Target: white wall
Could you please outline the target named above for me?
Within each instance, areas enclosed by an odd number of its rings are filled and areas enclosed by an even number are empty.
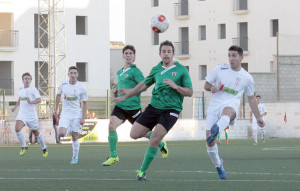
[[[88,82],[85,82],[89,96],[101,96],[106,95],[106,91],[109,87],[110,69],[109,36],[109,0],[99,0],[65,0],[65,15],[66,37],[66,60],[67,66],[76,65],[76,62],[88,62],[88,75],[87,73]],[[37,48],[34,48],[34,14],[38,13],[38,0],[28,0],[24,1],[8,0],[7,3],[1,3],[0,12],[12,12],[14,15],[14,30],[19,30],[19,46],[17,50],[12,52],[0,52],[0,60],[13,61],[13,75],[15,96],[7,96],[6,101],[13,101],[17,100],[18,94],[18,88],[22,86],[21,75],[25,72],[30,72],[33,76],[33,80],[31,85],[34,85],[34,62],[38,60],[38,53]],[[81,16],[88,16],[88,35],[76,35],[76,15]]]

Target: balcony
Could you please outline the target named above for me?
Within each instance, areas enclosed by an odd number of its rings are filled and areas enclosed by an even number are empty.
[[[19,44],[19,31],[11,30],[0,30],[0,51],[14,51],[18,48]]]
[[[244,54],[243,52],[244,55],[248,55],[248,37],[237,37],[239,38],[235,38],[231,39],[233,40],[233,45],[235,45],[240,46],[243,50]]]
[[[188,19],[189,17],[189,3],[186,1],[178,3],[174,3],[175,17],[175,18],[185,20],[183,19]]]
[[[13,79],[0,79],[0,89],[5,90],[5,95],[14,95],[14,83]]]
[[[178,59],[188,59],[190,57],[189,52],[189,41],[184,41],[182,42],[174,42],[175,50],[175,57]]]
[[[248,12],[248,0],[233,0],[233,11],[236,15],[240,15],[247,14]]]

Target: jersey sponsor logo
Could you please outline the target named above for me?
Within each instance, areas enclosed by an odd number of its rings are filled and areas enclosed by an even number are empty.
[[[21,98],[21,101],[26,101],[30,98],[28,97],[25,97]]]
[[[175,77],[177,74],[177,72],[172,72],[172,76]]]
[[[128,74],[127,75],[126,73],[125,78],[128,78]]]
[[[170,115],[175,117],[178,118],[179,118],[179,115],[175,113],[171,112],[170,111]]]
[[[238,93],[239,92],[230,88],[224,87],[222,91],[233,95],[237,95]]]
[[[67,97],[65,94],[65,100],[72,101],[77,101],[78,99],[78,97]]]

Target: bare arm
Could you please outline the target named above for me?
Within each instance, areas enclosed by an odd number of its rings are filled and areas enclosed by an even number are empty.
[[[253,119],[252,120],[253,113],[254,112],[250,111],[250,123],[252,123]]]
[[[149,87],[143,82],[141,82],[138,84],[127,93],[124,96],[115,98],[114,97],[113,102],[121,102],[128,98],[140,93],[146,90]]]
[[[13,113],[15,111],[20,104],[21,97],[20,99],[20,96],[16,104],[11,110]]]
[[[210,83],[206,81],[204,87],[205,90],[208,91],[212,91],[210,92],[215,93],[219,91],[219,90],[215,85],[211,84]]]
[[[85,121],[87,114],[87,101],[83,101],[82,113],[82,117],[80,121],[80,124],[83,125]]]
[[[174,89],[179,93],[184,96],[186,96],[191,97],[193,94],[193,89],[189,88],[176,85],[172,80],[168,79],[164,79],[163,82],[164,83],[168,84],[170,87]]]
[[[264,125],[265,125],[263,120],[258,109],[258,105],[255,97],[254,95],[252,96],[248,96],[249,106],[250,104],[251,109],[255,116],[257,120],[257,122],[260,127],[264,127]]]
[[[62,95],[58,94],[56,96],[55,111],[55,115],[58,115],[59,111],[59,104],[61,100],[61,96]]]

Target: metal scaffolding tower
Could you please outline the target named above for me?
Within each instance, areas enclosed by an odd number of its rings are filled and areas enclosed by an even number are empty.
[[[38,89],[42,97],[42,101],[39,105],[39,118],[51,118],[54,110],[55,104],[55,98],[58,87],[62,80],[66,80],[67,74],[66,60],[65,47],[66,42],[65,37],[65,23],[64,0],[38,0],[38,30],[37,34],[38,38],[38,62],[35,64],[38,69]]]

